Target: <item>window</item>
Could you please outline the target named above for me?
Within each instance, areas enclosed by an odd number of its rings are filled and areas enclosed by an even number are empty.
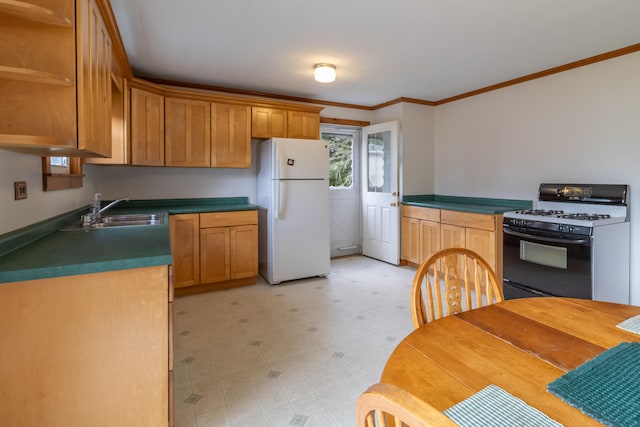
[[[83,186],[82,162],[80,158],[76,157],[69,157],[47,156],[42,158],[43,182],[43,191],[48,191],[75,188],[79,188]]]
[[[322,140],[329,142],[330,154],[329,166],[330,168],[329,178],[330,182],[330,188],[335,189],[348,189],[353,188],[354,182],[354,144],[357,140],[355,139],[356,131],[331,130],[322,132]]]

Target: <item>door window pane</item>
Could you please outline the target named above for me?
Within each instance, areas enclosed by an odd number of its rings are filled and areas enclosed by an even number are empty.
[[[391,131],[384,131],[384,132],[369,134],[367,138],[368,179],[368,192],[372,192],[391,193],[391,154],[390,150],[391,136]]]
[[[354,140],[353,135],[349,134],[329,133],[322,133],[322,140],[329,142],[330,150],[330,158],[329,162],[330,170],[329,177],[331,189],[349,188],[353,188],[353,144]]]

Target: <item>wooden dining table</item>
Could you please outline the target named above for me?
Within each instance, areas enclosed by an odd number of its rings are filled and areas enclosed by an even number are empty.
[[[389,358],[382,374],[381,381],[399,386],[417,396],[442,411],[467,398],[491,384],[496,385],[566,426],[602,425],[547,391],[547,384],[621,342],[640,341],[640,335],[625,331],[615,326],[622,321],[640,314],[640,307],[579,299],[545,297],[510,300],[437,320],[422,326],[411,333],[398,345]]]

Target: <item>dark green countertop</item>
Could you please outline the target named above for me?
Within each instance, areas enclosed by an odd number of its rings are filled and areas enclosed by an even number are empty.
[[[246,197],[226,198],[146,200],[137,200],[120,203],[102,215],[129,213],[163,213],[165,217],[165,224],[104,229],[72,231],[58,231],[62,228],[79,221],[80,216],[88,211],[88,206],[63,214],[24,228],[0,235],[0,283],[136,268],[172,264],[168,215],[173,214],[246,210],[257,210],[258,206],[249,204]]]
[[[498,199],[450,196],[442,195],[414,195],[410,196],[403,196],[402,201],[403,205],[434,208],[438,209],[487,214],[499,214],[510,211],[526,209],[531,209],[532,205],[532,201],[524,200]]]

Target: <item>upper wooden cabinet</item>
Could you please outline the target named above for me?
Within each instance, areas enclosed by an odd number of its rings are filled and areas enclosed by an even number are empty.
[[[144,90],[136,88],[131,88],[131,161],[132,165],[154,166],[164,166],[164,97],[160,95]]]
[[[320,135],[320,119],[319,110],[315,111],[290,110],[286,109],[272,108],[254,106],[252,109],[252,126],[251,135],[255,138],[262,138],[283,137],[305,139],[318,139]]]
[[[0,147],[44,155],[54,152],[58,155],[87,156],[110,156],[110,116],[110,81],[111,41],[94,0],[51,0],[35,2],[8,0],[0,0],[0,82],[2,86],[0,93]]]
[[[77,0],[76,5],[76,15],[80,20],[76,29],[77,39],[77,91],[78,113],[78,149],[93,153],[106,157],[111,157],[111,121],[112,117],[111,74],[112,52],[111,39],[95,0]]]
[[[287,120],[288,116],[286,110],[282,109],[262,107],[252,107],[252,117],[251,136],[255,138],[287,137]]]
[[[209,102],[176,98],[165,98],[165,166],[195,167],[206,167],[211,166],[211,106]]]
[[[127,79],[124,78],[117,68],[115,60],[111,76],[111,156],[104,158],[85,158],[83,163],[97,164],[126,165],[130,163],[129,137],[128,129],[129,120],[129,93]]]
[[[47,9],[27,2],[2,0],[0,4],[0,79],[2,86],[0,93],[0,143],[3,148],[42,149],[44,155],[49,147],[55,147],[63,151],[77,149],[76,102],[75,19],[74,3],[67,0],[49,1]],[[45,16],[56,16],[56,20],[38,19]],[[20,9],[9,8],[13,4],[21,5]]]
[[[320,107],[277,103],[272,107],[264,101],[258,106],[256,100],[185,90],[164,86],[134,78],[127,82],[130,89],[130,111],[128,144],[130,148],[132,165],[192,167],[251,168],[252,138],[286,137],[310,139],[319,139]]]
[[[305,112],[301,111],[288,111],[287,120],[287,137],[291,138],[310,139],[318,139],[320,136],[320,118],[318,113]]]
[[[251,107],[244,105],[213,103],[211,106],[211,124],[212,128],[211,151],[211,166],[215,167],[236,168],[249,168],[251,165]]]

